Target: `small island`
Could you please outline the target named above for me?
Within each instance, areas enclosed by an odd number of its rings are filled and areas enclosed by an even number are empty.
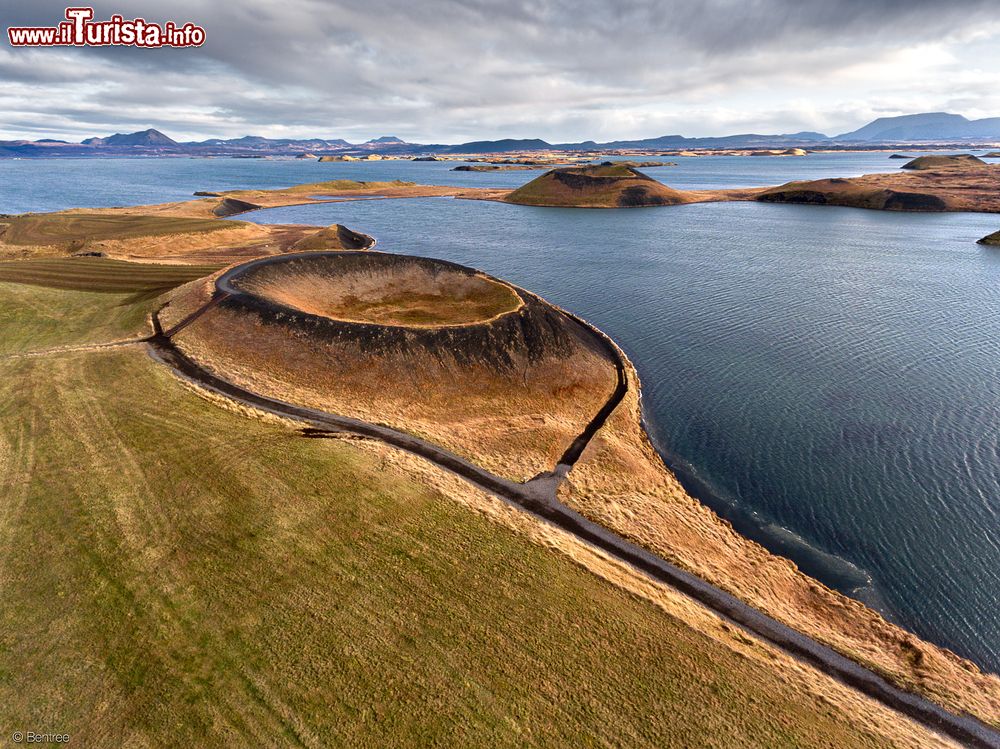
[[[748,156],[803,156],[807,155],[807,151],[801,148],[789,148],[787,149],[780,149],[758,150],[749,152]]]
[[[938,212],[947,210],[947,203],[935,194],[919,192],[907,192],[880,186],[869,186],[850,179],[835,178],[806,182],[794,182],[764,191],[757,196],[756,201],[772,203],[789,203],[851,207],[881,210],[916,211],[929,211]]]
[[[671,188],[628,165],[606,163],[598,166],[573,167],[551,170],[502,198],[505,202],[526,205],[562,207],[614,208],[675,205],[692,201],[684,192]]]
[[[917,157],[900,167],[903,169],[916,170],[966,169],[986,165],[980,158],[970,154],[955,154],[951,155],[938,155]]]
[[[669,161],[623,161],[615,162],[607,161],[600,164],[603,166],[611,166],[615,165],[622,166],[626,166],[638,169],[647,168],[670,167],[678,166],[677,162]]]
[[[537,166],[514,164],[473,164],[471,165],[461,165],[453,167],[450,171],[465,172],[480,172],[511,171],[536,170],[542,167]]]

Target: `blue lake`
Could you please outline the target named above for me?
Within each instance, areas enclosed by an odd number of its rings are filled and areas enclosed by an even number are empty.
[[[611,211],[533,208],[453,199],[413,199],[290,207],[240,216],[247,220],[282,223],[341,223],[379,237],[380,249],[451,259],[514,281],[585,317],[615,337],[635,363],[643,382],[646,414],[655,441],[688,487],[745,532],[825,581],[866,601],[911,630],[1000,672],[1000,251],[979,246],[975,240],[1000,228],[1000,216],[977,214],[906,214],[814,207],[735,203]],[[194,190],[277,186],[328,178],[409,179],[426,183],[513,186],[532,178],[536,172],[450,173],[453,163],[397,162],[342,164],[284,161],[138,160],[0,162],[0,213],[184,199]],[[887,171],[899,165],[882,154],[834,154],[792,158],[673,158],[680,165],[648,170],[678,188],[774,184],[790,179]]]

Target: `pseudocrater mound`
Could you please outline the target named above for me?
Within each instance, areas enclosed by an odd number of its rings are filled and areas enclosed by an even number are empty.
[[[606,341],[581,322],[533,294],[475,270],[443,261],[365,251],[270,257],[248,268],[229,271],[218,283],[231,294],[178,334],[173,341],[191,358],[223,378],[266,396],[390,426],[423,437],[510,479],[525,480],[551,468],[616,388],[617,372]],[[177,293],[166,313],[165,328],[172,319],[209,301],[215,286],[204,282]]]
[[[675,205],[691,201],[684,193],[669,187],[627,164],[606,162],[599,165],[554,169],[540,176],[502,198],[506,202],[524,205],[562,207],[610,208]]]
[[[462,326],[485,322],[519,309],[524,303],[516,290],[509,285],[469,269],[419,258],[374,254],[308,257],[262,266],[234,281],[235,286],[268,301],[312,315],[348,322],[393,326],[435,327],[444,326]]]

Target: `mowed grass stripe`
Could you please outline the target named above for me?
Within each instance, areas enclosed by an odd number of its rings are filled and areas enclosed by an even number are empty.
[[[54,347],[101,343],[148,335],[152,331],[146,319],[151,311],[162,304],[161,298],[162,290],[135,291],[131,290],[116,292],[53,288],[31,284],[0,282],[0,358],[7,354],[41,350]]]
[[[0,281],[71,290],[106,292],[137,292],[169,289],[211,274],[221,267],[216,265],[166,265],[144,264],[101,258],[76,257],[72,258],[49,258],[0,262]]]
[[[39,214],[18,216],[3,222],[7,225],[2,237],[5,243],[19,245],[43,245],[79,241],[93,241],[123,239],[147,236],[215,231],[234,227],[234,222],[224,222],[214,219],[199,219],[165,216],[87,214]]]

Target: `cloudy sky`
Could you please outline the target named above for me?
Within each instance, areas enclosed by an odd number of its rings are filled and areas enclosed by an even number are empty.
[[[357,0],[245,0],[207,3],[203,0],[95,0],[95,17],[102,21],[114,13],[156,21],[192,21],[207,29],[207,42],[202,48],[179,50],[11,48],[6,41],[6,26],[57,24],[62,19],[67,0],[0,0],[4,40],[0,47],[0,138],[51,137],[71,139],[155,127],[178,139],[245,135],[342,137],[354,141],[390,134],[415,142],[450,142],[503,137],[541,137],[551,141],[605,140],[679,133],[687,136],[813,130],[834,134],[853,129],[878,116],[941,110],[977,117],[1000,115],[1000,20],[996,0]]]

